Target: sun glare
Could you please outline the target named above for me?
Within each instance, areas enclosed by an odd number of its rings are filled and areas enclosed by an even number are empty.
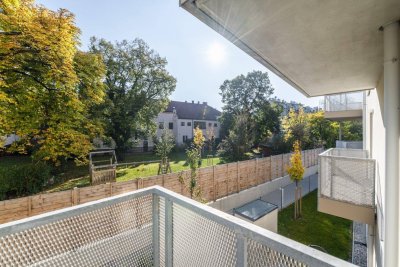
[[[220,43],[216,42],[211,44],[210,44],[206,52],[207,58],[208,61],[213,65],[219,65],[225,60],[226,56],[226,48]]]

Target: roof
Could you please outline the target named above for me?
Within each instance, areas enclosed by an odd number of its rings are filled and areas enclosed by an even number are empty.
[[[383,35],[379,28],[383,25],[400,18],[400,0],[330,1],[290,0],[284,1],[266,0],[262,1],[252,0],[248,1],[238,0],[180,0],[181,6],[222,35],[241,49],[301,92],[308,96],[314,96],[375,88],[381,78],[383,69]]]
[[[195,103],[194,101],[190,102],[171,101],[168,106],[165,112],[173,112],[174,107],[175,108],[177,115],[179,119],[204,120],[211,120],[216,121],[217,117],[221,115],[221,112],[214,108],[208,105],[207,102],[200,103],[200,102]]]

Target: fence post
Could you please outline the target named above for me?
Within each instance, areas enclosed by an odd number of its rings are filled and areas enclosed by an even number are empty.
[[[225,176],[226,178],[225,177],[226,185],[226,192],[227,190],[226,195],[227,197],[229,194],[229,176],[227,175],[227,171]]]
[[[79,203],[79,189],[78,187],[74,187],[73,192],[73,205],[78,205]]]
[[[284,188],[282,187],[280,187],[281,193],[281,211],[283,209],[284,195]]]
[[[159,222],[160,224],[159,218],[160,220],[159,213],[159,197],[155,194],[153,194],[152,201],[152,233],[153,253],[153,266],[157,266],[156,267],[160,266],[160,229]]]
[[[257,185],[261,184],[259,176],[258,167],[258,158],[256,158],[255,169],[256,181],[256,185]]]
[[[269,168],[270,170],[269,175],[270,179],[268,180],[272,181],[273,179],[272,172],[273,174],[272,169],[272,156],[269,156]]]
[[[173,207],[171,199],[165,198],[165,265],[168,267],[172,267],[173,265]]]
[[[237,193],[241,192],[240,191],[240,179],[239,166],[239,162],[236,162],[237,176]]]
[[[32,197],[30,196],[28,196],[27,200],[28,216],[31,216],[32,210]]]

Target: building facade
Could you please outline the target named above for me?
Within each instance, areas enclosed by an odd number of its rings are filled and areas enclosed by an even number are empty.
[[[198,127],[203,131],[203,135],[207,138],[211,138],[211,136],[218,138],[220,137],[219,132],[220,124],[218,121],[221,112],[212,107],[208,106],[207,102],[200,103],[200,102],[195,103],[194,101],[188,102],[171,101],[168,106],[165,112],[159,114],[157,118],[157,137],[160,137],[163,129],[168,129],[172,131],[175,137],[176,144],[181,145],[192,139],[193,139],[193,132],[196,127]]]
[[[216,139],[220,137],[220,124],[218,119],[221,115],[221,112],[207,104],[207,102],[201,102],[190,101],[192,102],[171,101],[165,111],[160,113],[155,120],[157,127],[156,138],[160,138],[164,130],[167,129],[171,131],[175,138],[175,144],[179,146],[183,145],[193,139],[193,132],[196,127],[198,127],[202,130],[203,134],[207,139],[213,137]],[[147,139],[142,139],[137,141],[136,150],[149,151],[154,147],[154,141],[152,137],[148,137]]]

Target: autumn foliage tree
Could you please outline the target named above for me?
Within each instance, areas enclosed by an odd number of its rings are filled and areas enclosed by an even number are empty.
[[[303,181],[303,177],[305,169],[302,163],[301,147],[300,143],[297,139],[294,143],[293,148],[293,153],[290,159],[290,164],[287,169],[287,171],[292,181],[294,181],[296,185],[295,194],[295,201],[294,218],[296,219],[301,216],[301,200],[302,196],[301,187],[299,187],[299,182]]]
[[[92,53],[78,52],[77,47],[80,30],[75,26],[74,15],[67,10],[63,9],[52,11],[36,4],[31,0],[2,0],[0,4],[0,72],[0,135],[16,134],[21,138],[20,142],[14,143],[10,150],[22,153],[32,152],[34,159],[50,161],[57,164],[63,159],[73,158],[79,163],[85,162],[88,152],[92,148],[91,139],[101,133],[101,127],[96,121],[90,118],[90,109],[104,100],[104,88],[102,81],[105,70],[100,56]]]
[[[190,168],[190,176],[188,180],[185,180],[182,174],[179,177],[179,181],[186,186],[190,194],[190,198],[201,198],[201,190],[198,184],[197,177],[198,173],[198,169],[201,163],[201,151],[204,145],[205,141],[202,130],[197,127],[194,130],[193,142],[190,147],[186,150],[187,162]]]

